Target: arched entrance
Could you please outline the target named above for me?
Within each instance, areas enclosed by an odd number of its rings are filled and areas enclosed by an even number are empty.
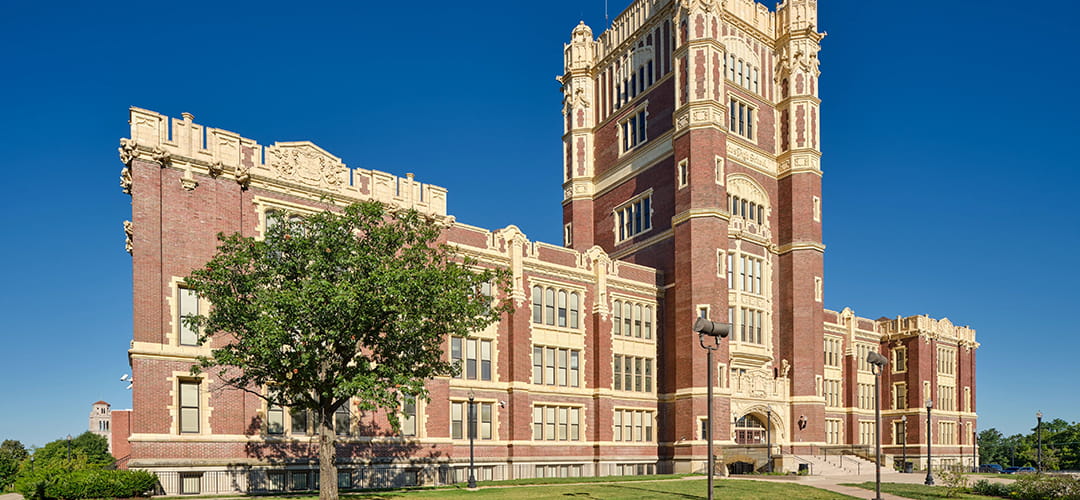
[[[735,440],[737,444],[744,445],[766,444],[766,426],[754,415],[749,414],[737,419],[735,426]]]

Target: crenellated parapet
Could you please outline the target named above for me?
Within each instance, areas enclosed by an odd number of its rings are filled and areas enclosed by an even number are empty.
[[[655,298],[663,293],[660,284],[662,277],[660,271],[650,267],[614,260],[600,247],[594,246],[583,252],[542,242],[530,241],[520,229],[513,225],[493,231],[456,222],[447,229],[447,241],[462,253],[476,259],[482,263],[506,267],[512,272],[511,289],[507,293],[520,307],[528,296],[526,276],[538,274],[554,277],[571,282],[595,284],[595,293],[592,299],[592,311],[607,315],[608,288],[613,288]]]
[[[947,318],[938,320],[925,315],[904,317],[898,317],[894,319],[883,318],[876,321],[884,339],[887,340],[914,337],[955,342],[960,345],[972,348],[978,348],[979,344],[976,340],[976,331],[968,326],[956,326]]]
[[[135,158],[157,163],[163,168],[171,168],[183,171],[181,182],[185,189],[193,190],[198,188],[197,174],[214,178],[231,178],[243,189],[254,187],[316,200],[328,195],[340,203],[375,200],[395,206],[414,209],[426,214],[446,216],[447,190],[441,187],[417,182],[410,173],[403,178],[379,171],[347,167],[339,158],[308,141],[278,142],[266,147],[230,131],[208,127],[195,123],[191,114],[183,113],[181,119],[173,118],[133,106],[130,110],[130,138],[121,139],[119,153],[125,167],[121,174],[121,186],[125,193],[130,193],[132,183],[131,164]]]

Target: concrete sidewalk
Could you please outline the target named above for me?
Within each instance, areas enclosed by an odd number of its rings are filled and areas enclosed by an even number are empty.
[[[869,473],[832,476],[801,476],[794,480],[790,479],[771,478],[767,476],[742,476],[736,475],[730,476],[726,479],[785,482],[792,482],[847,495],[859,498],[874,499],[875,491],[851,486],[840,486],[844,484],[856,484],[866,482],[872,482],[876,479],[873,470]],[[925,473],[913,473],[911,474],[891,474],[882,477],[882,483],[924,484],[925,478]],[[911,500],[906,498],[882,492],[881,496],[882,500]],[[985,477],[994,482],[1011,482],[1012,479],[991,477]],[[978,479],[969,478],[969,484]],[[940,481],[936,484],[941,485]]]

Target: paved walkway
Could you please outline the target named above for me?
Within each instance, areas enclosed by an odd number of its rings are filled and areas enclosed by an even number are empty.
[[[0,500],[23,500],[23,496],[13,493],[10,494],[0,494]]]
[[[731,475],[728,479],[784,482],[793,482],[859,498],[874,499],[875,491],[851,486],[840,486],[844,484],[854,484],[875,481],[875,475],[872,471],[868,473],[830,476],[802,476],[795,480],[789,479],[772,478],[768,476],[749,476]],[[892,483],[923,484],[925,480],[925,473],[914,473],[910,474],[890,474],[882,476],[882,483]],[[906,498],[882,492],[880,497],[884,500],[911,500]],[[1011,479],[992,477],[985,477],[994,482],[1011,482]],[[969,477],[969,483],[973,483],[976,479]]]

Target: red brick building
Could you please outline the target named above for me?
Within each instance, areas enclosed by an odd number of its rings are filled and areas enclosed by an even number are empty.
[[[564,246],[531,242],[514,225],[494,232],[453,221],[445,236],[465,253],[513,271],[512,287],[495,292],[514,299],[515,313],[472,338],[447,340],[447,356],[463,361],[463,376],[430,381],[431,401],[403,404],[404,428],[392,434],[383,415],[344,410],[338,415],[340,484],[346,488],[461,482],[468,460],[467,397],[476,395],[478,479],[699,471],[706,458],[706,357],[689,325],[699,314],[735,325],[717,353],[714,433],[726,463],[762,467],[766,438],[779,467],[794,467],[797,455],[816,455],[828,448],[873,444],[873,376],[864,358],[873,349],[893,360],[882,376],[883,441],[887,455],[899,455],[903,438],[910,457],[925,456],[926,399],[932,398],[935,463],[960,463],[975,426],[974,331],[923,316],[873,320],[824,309],[818,72],[815,0],[788,0],[773,11],[750,0],[637,0],[596,39],[584,23],[574,29],[564,52]],[[309,489],[317,478],[310,417],[267,404],[257,396],[223,388],[212,374],[189,375],[194,357],[208,352],[177,319],[208,306],[183,288],[183,277],[213,254],[217,232],[259,236],[272,217],[318,210],[326,193],[343,203],[371,198],[447,218],[447,190],[406,177],[346,167],[340,159],[306,141],[263,146],[234,133],[132,107],[130,139],[121,140],[122,186],[132,197],[132,223],[125,223],[134,273],[133,412],[114,431],[131,467],[158,471],[167,494]]]

